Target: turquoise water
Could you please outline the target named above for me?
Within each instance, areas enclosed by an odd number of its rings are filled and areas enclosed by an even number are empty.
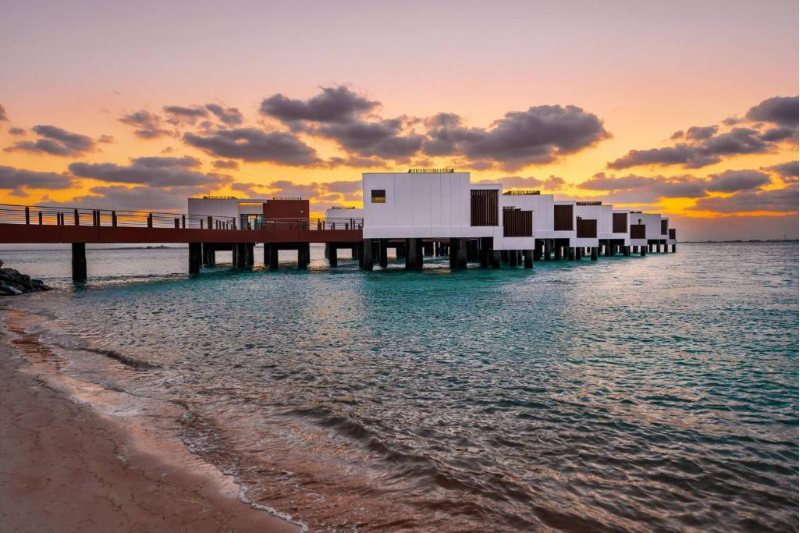
[[[16,300],[11,305],[47,315],[41,339],[54,345],[112,350],[159,366],[135,372],[93,350],[72,358],[65,371],[137,397],[157,398],[186,406],[181,437],[196,453],[239,477],[250,499],[287,513],[317,529],[522,530],[798,530],[798,247],[796,243],[680,245],[678,253],[574,263],[537,263],[534,269],[471,270],[451,273],[444,261],[428,260],[424,272],[360,272],[350,260],[330,270],[315,247],[309,272],[293,270],[233,272],[224,264],[193,278],[186,276],[187,250],[110,250],[88,252],[90,284],[74,290],[67,280],[69,252],[3,252],[7,265],[45,279],[62,289]]]

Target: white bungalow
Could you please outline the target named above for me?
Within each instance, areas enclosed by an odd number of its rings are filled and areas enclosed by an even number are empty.
[[[363,223],[364,210],[362,208],[334,206],[325,211],[325,225],[326,229],[343,229],[356,228],[360,227]]]
[[[246,227],[249,222],[253,228],[262,221],[266,199],[240,199],[233,197],[205,196],[199,198],[188,198],[188,214],[187,227],[196,228],[207,227],[209,216],[213,224],[220,223],[226,223],[231,227],[235,222],[235,227],[241,228]]]

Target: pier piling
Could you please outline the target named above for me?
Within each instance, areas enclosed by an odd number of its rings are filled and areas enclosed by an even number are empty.
[[[85,282],[87,279],[87,268],[86,255],[85,253],[86,247],[85,243],[72,243],[72,278],[74,282]]]
[[[202,243],[189,243],[189,274],[199,274],[203,260],[202,251]]]

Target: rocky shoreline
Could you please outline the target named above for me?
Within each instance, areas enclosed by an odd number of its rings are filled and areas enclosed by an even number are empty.
[[[0,261],[0,296],[14,296],[26,293],[46,291],[52,289],[40,280],[31,278],[31,277],[11,268],[2,268],[4,262]]]

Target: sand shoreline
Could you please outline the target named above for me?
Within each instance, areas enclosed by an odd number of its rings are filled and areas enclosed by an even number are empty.
[[[137,430],[136,423],[118,420],[98,412],[90,405],[75,398],[47,365],[35,360],[38,347],[34,341],[6,328],[7,311],[0,311],[4,322],[0,330],[0,373],[4,376],[0,399],[0,523],[3,531],[183,531],[296,532],[300,527],[239,501],[239,486],[228,476],[194,456],[179,442],[157,441],[149,432]]]

